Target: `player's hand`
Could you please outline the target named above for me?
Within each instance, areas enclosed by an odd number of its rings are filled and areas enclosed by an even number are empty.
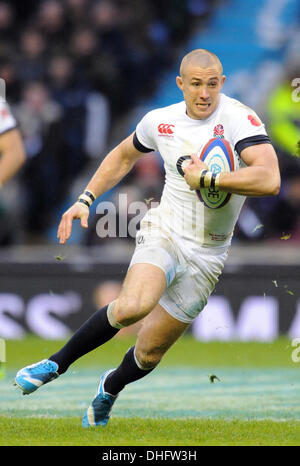
[[[191,159],[189,163],[184,167],[183,168],[184,173],[185,173],[184,177],[189,186],[190,186],[190,190],[192,190],[199,189],[200,181],[200,174],[203,169],[208,169],[207,165],[201,160],[200,160],[196,154],[191,154]]]
[[[81,219],[81,227],[87,228],[88,224],[89,208],[81,203],[77,202],[71,206],[62,216],[58,229],[57,236],[60,240],[60,244],[64,244],[69,238],[71,234],[72,228],[72,223],[74,219]]]

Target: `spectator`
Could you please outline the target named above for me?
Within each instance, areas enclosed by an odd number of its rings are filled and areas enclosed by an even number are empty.
[[[282,175],[285,176],[285,170],[289,171],[290,167],[295,166],[300,166],[299,160],[295,158],[297,150],[297,145],[300,138],[300,104],[299,91],[297,99],[297,90],[293,87],[292,82],[300,76],[300,63],[297,63],[288,69],[285,77],[271,93],[268,100],[267,105],[268,129],[273,142],[276,146],[280,162]]]
[[[45,54],[46,50],[46,43],[42,33],[35,29],[28,29],[23,31],[20,37],[20,46],[21,56],[17,63],[17,67],[19,79],[24,82],[44,79],[46,70],[46,58]]]
[[[11,43],[15,40],[16,30],[14,22],[14,13],[13,9],[9,3],[4,2],[0,2],[0,39],[2,43],[7,41]]]
[[[86,13],[89,9],[89,0],[65,0],[66,11],[66,15],[69,19],[73,27],[78,28],[76,27],[81,27],[89,24],[88,18]]]
[[[59,103],[62,108],[64,113],[63,122],[63,129],[66,152],[65,157],[65,162],[68,166],[67,173],[73,178],[85,167],[89,157],[100,157],[105,148],[107,140],[109,125],[109,107],[108,102],[105,96],[90,89],[86,82],[82,82],[80,78],[76,80],[74,69],[74,62],[67,56],[58,55],[53,57],[49,64],[48,81],[54,100]]]
[[[70,24],[66,19],[63,4],[55,0],[47,0],[41,3],[35,19],[34,20],[34,24],[39,28],[49,44],[49,48],[53,51],[57,51],[62,49],[65,45],[68,37],[70,33]]]
[[[92,76],[92,70],[95,57],[98,53],[97,35],[89,28],[84,28],[80,28],[75,30],[71,37],[69,49],[70,50],[70,54],[76,66],[76,74],[78,78],[81,82],[86,84],[91,82]]]
[[[45,86],[42,82],[30,82],[25,86],[21,101],[15,108],[15,113],[23,135],[27,159],[22,176],[24,195],[24,206],[25,230],[32,233],[34,240],[40,237],[50,223],[52,215],[68,189],[68,174],[64,169],[64,153],[61,110],[57,103],[51,100]]]
[[[266,201],[260,200],[259,203],[263,205],[264,211],[269,211],[268,222],[268,236],[278,238],[284,233],[291,234],[291,239],[300,238],[300,226],[299,222],[300,210],[300,163],[298,149],[298,143],[300,139],[300,107],[299,90],[297,95],[297,90],[293,85],[294,80],[300,77],[300,64],[294,61],[294,63],[287,66],[287,70],[285,76],[279,84],[271,93],[268,99],[267,106],[268,129],[278,155],[279,162],[282,179],[282,187],[280,195],[275,202],[269,201],[266,207]]]

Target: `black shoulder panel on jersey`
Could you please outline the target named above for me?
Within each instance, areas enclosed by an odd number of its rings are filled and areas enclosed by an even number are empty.
[[[268,135],[261,134],[263,135],[257,135],[246,138],[241,140],[236,143],[235,147],[235,151],[240,155],[241,151],[246,148],[251,146],[260,144],[267,143],[271,144],[271,141]]]
[[[137,137],[136,133],[135,131],[133,138],[133,144],[136,149],[141,152],[145,153],[154,151],[154,149],[150,149],[146,147],[142,144],[140,142]]]

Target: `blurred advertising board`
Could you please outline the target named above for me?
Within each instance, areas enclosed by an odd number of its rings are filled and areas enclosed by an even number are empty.
[[[104,263],[72,264],[58,261],[54,263],[8,263],[0,265],[0,338],[7,339],[24,338],[29,332],[46,339],[55,339],[66,338],[73,332],[95,311],[117,297],[129,263]],[[300,268],[295,265],[279,265],[275,267],[271,265],[251,265],[225,268],[222,276],[204,310],[193,323],[190,329],[195,338],[205,341],[214,340],[248,340],[271,341],[281,335],[296,338],[300,336],[300,301],[299,290]]]

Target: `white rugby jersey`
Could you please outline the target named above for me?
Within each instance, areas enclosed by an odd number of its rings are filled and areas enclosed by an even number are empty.
[[[264,126],[254,111],[237,100],[229,97],[221,93],[218,107],[207,119],[199,120],[190,118],[186,112],[186,105],[184,101],[162,108],[156,109],[147,113],[137,125],[134,140],[135,147],[142,152],[159,151],[164,161],[165,173],[165,183],[159,207],[149,210],[143,220],[143,224],[150,222],[156,226],[161,226],[165,231],[179,235],[188,240],[196,241],[202,247],[222,247],[230,244],[236,222],[245,199],[243,195],[228,194],[224,203],[216,208],[209,207],[202,198],[199,192],[191,191],[183,176],[182,166],[188,155],[194,153],[200,156],[209,141],[221,139],[231,153],[232,169],[237,170],[245,165],[239,154],[244,148],[256,144],[271,143]]]
[[[0,102],[0,135],[16,127],[17,125],[16,121],[11,112],[8,104],[4,102]]]

